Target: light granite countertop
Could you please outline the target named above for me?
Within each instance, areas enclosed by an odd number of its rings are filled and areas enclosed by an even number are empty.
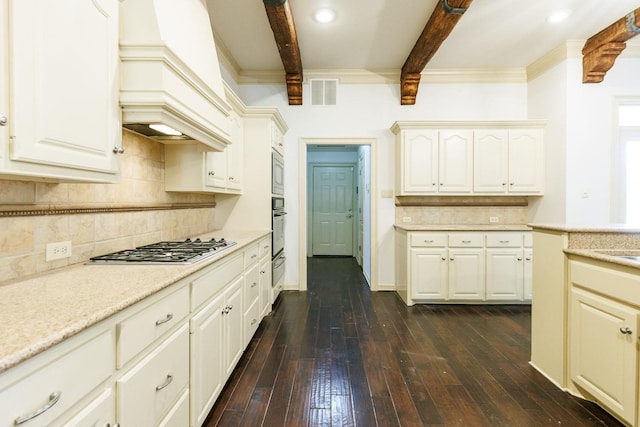
[[[571,255],[571,254],[585,257],[593,259],[631,267],[638,269],[640,275],[640,260],[636,261],[631,259],[622,257],[623,256],[640,256],[640,249],[636,250],[630,249],[565,249],[564,252]]]
[[[535,223],[527,225],[533,229],[579,233],[640,233],[640,227],[636,226],[631,226],[624,224],[610,224],[590,225],[568,224],[538,224]]]
[[[407,231],[531,231],[531,228],[526,225],[516,224],[503,224],[499,225],[481,224],[448,225],[433,224],[396,224],[393,226],[397,229]]]
[[[237,244],[216,255],[190,265],[114,265],[78,264],[0,287],[0,373],[34,356],[188,276],[270,234],[270,230],[255,231],[220,231],[196,236],[205,239],[224,237]]]

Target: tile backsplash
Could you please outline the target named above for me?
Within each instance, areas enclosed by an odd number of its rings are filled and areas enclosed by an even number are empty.
[[[396,206],[396,224],[406,223],[413,224],[436,225],[471,225],[490,224],[490,217],[496,217],[499,221],[494,225],[515,224],[526,224],[528,220],[528,206]]]
[[[204,194],[164,192],[164,150],[162,144],[124,129],[122,143],[126,150],[121,159],[121,182],[117,184],[47,183],[7,180],[0,180],[0,210],[27,210],[68,209],[75,213],[65,214],[0,217],[0,284],[41,272],[85,261],[92,256],[162,240],[179,239],[212,231],[215,223],[215,196]],[[72,241],[72,257],[63,259],[45,262],[45,244],[60,241]]]

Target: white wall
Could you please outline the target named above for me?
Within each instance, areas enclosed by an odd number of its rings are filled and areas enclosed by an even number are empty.
[[[415,106],[400,106],[399,85],[373,84],[338,85],[337,101],[338,105],[333,107],[315,107],[308,104],[308,86],[304,85],[304,106],[288,106],[285,85],[239,85],[237,94],[248,105],[278,107],[290,130],[285,136],[285,196],[288,207],[298,206],[298,175],[306,171],[298,171],[299,138],[340,137],[374,137],[377,141],[378,156],[377,173],[378,191],[394,189],[394,154],[393,135],[389,129],[396,120],[521,120],[527,118],[527,85],[523,83],[493,84],[436,84],[422,83],[420,88]],[[380,198],[372,209],[377,210],[378,253],[379,265],[373,267],[377,272],[379,285],[394,285],[394,228],[395,213],[394,198]],[[287,256],[285,283],[286,287],[295,287],[299,281],[298,266],[298,234],[300,216],[305,214],[289,210],[288,221],[285,233]]]
[[[568,58],[529,83],[529,119],[540,118],[549,120],[545,132],[545,196],[531,203],[530,221],[536,223],[559,223],[595,225],[609,223],[612,200],[612,157],[615,131],[614,116],[614,97],[640,95],[640,59],[619,57],[614,66],[607,74],[604,81],[598,84],[582,84],[582,54],[573,52],[568,48]]]

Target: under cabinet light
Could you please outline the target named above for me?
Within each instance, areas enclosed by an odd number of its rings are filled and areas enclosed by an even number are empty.
[[[153,129],[166,135],[179,136],[183,135],[182,134],[181,132],[169,126],[161,124],[149,124],[149,128]]]

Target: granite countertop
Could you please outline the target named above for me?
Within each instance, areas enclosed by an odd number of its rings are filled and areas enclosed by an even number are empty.
[[[563,232],[586,233],[640,233],[640,227],[636,226],[631,226],[624,224],[610,224],[590,225],[568,224],[534,224],[536,223],[527,225],[533,229],[537,229]]]
[[[438,224],[396,224],[393,226],[397,229],[408,231],[531,231],[532,229],[526,225],[520,224],[503,224],[499,225],[483,224],[444,225]]]
[[[640,249],[566,249],[563,251],[567,254],[581,256],[597,260],[608,262],[616,264],[635,268],[640,270],[640,260],[636,261],[628,258],[621,258],[621,256],[640,256]]]
[[[251,231],[232,231],[224,230],[224,238],[238,243],[219,254],[190,265],[90,265],[78,264],[0,287],[0,373],[84,330],[225,257],[270,234],[271,230]],[[221,231],[197,236],[204,239],[219,238]]]

